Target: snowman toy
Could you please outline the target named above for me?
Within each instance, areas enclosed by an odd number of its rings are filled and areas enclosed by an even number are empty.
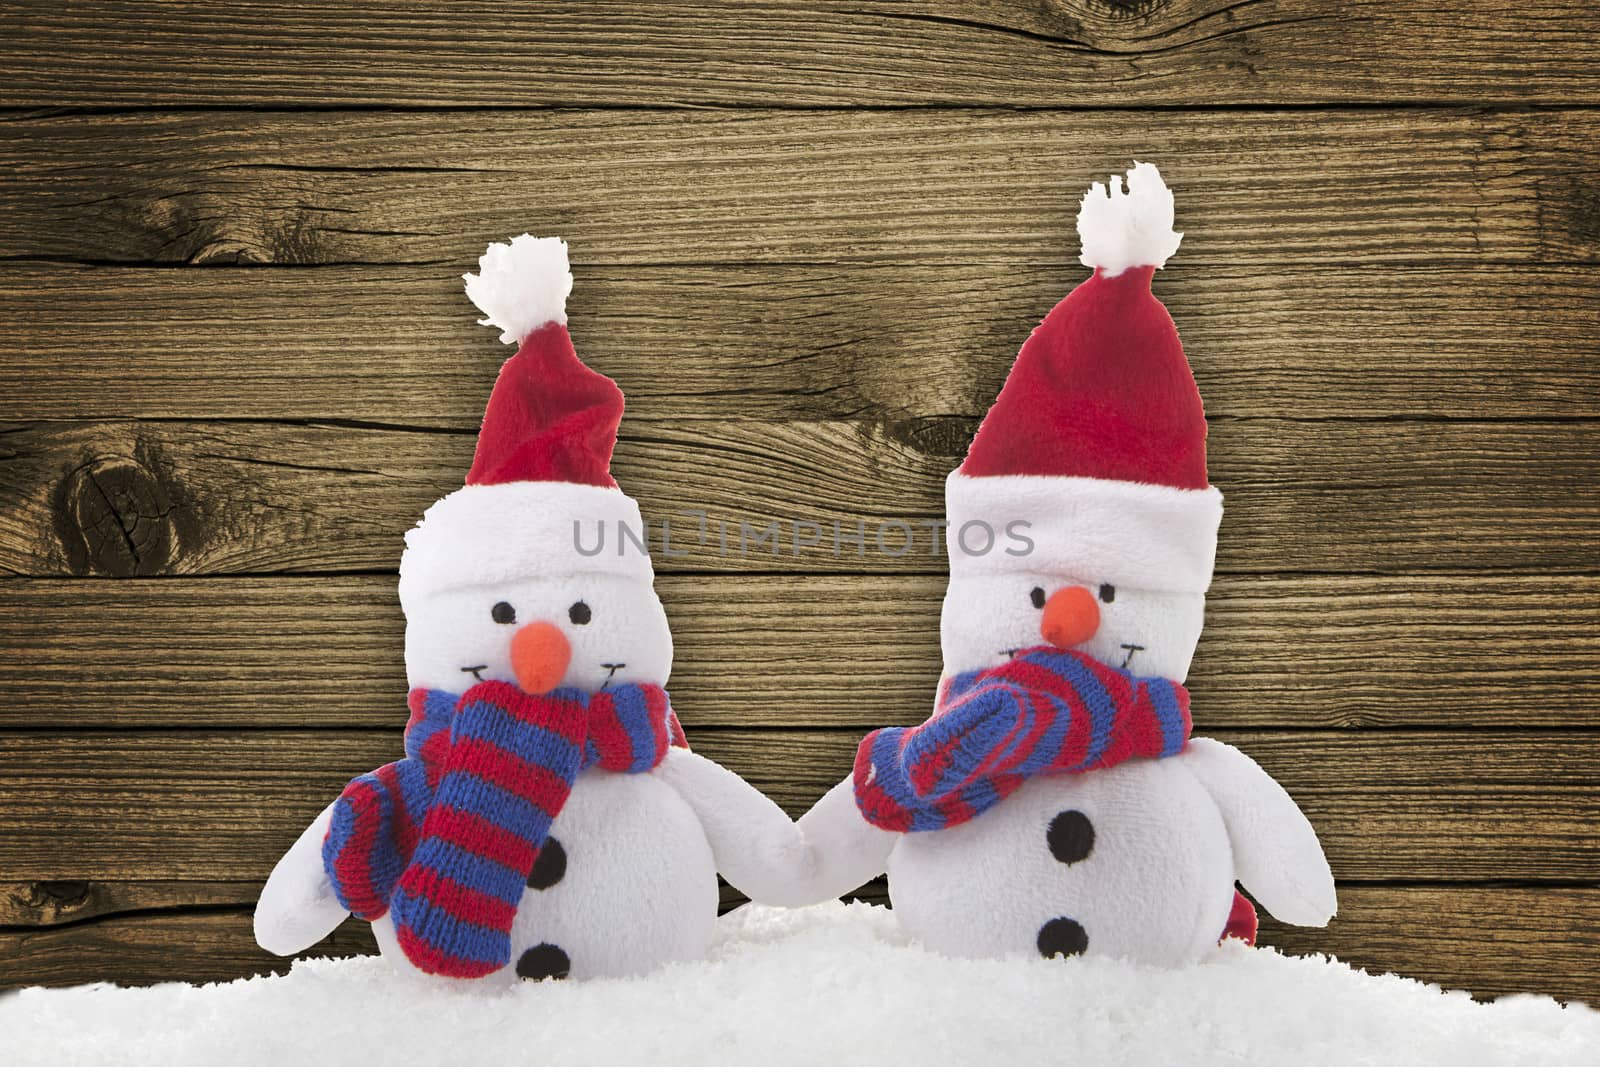
[[[711,940],[719,901],[717,873],[755,899],[779,903],[841,877],[807,847],[789,817],[737,775],[689,751],[664,689],[673,658],[668,620],[656,595],[638,505],[618,488],[608,469],[624,402],[617,384],[579,361],[566,329],[565,301],[572,284],[565,242],[524,236],[489,248],[478,275],[466,275],[468,296],[519,350],[503,365],[492,392],[466,485],[435,503],[406,538],[399,579],[410,709],[404,758],[356,779],[314,820],[274,868],[255,909],[255,939],[267,951],[286,956],[312,946],[352,913],[370,922],[383,955],[411,971],[486,982],[644,973],[669,961],[701,958]],[[624,543],[619,524],[638,537]]]
[[[830,791],[798,825],[834,855],[834,870],[855,885],[887,869],[893,911],[909,933],[937,952],[966,957],[1101,954],[1167,966],[1196,961],[1226,933],[1253,943],[1256,915],[1235,881],[1280,921],[1323,927],[1335,912],[1334,883],[1314,831],[1289,795],[1248,756],[1216,740],[1190,737],[1186,677],[1200,632],[1223,505],[1207,478],[1203,406],[1172,320],[1151,292],[1151,276],[1177,248],[1172,197],[1153,165],[1137,164],[1127,178],[1090,188],[1078,218],[1084,261],[1095,273],[1052,310],[1027,340],[960,468],[946,481],[950,578],[940,623],[944,670],[934,715],[919,727],[878,730],[861,742],[853,775]],[[853,886],[817,885],[824,897]]]

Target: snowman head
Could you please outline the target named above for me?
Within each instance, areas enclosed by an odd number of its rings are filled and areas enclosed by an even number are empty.
[[[1078,218],[1084,262],[1096,271],[1055,307],[1028,338],[959,470],[947,481],[948,544],[952,575],[941,619],[946,674],[996,666],[1017,650],[1046,645],[1082,651],[1111,666],[1178,681],[1185,679],[1200,632],[1222,509],[1220,493],[1207,482],[1203,406],[1173,321],[1151,291],[1152,275],[1177,248],[1181,235],[1173,231],[1173,198],[1153,166],[1139,163],[1129,173],[1126,193],[1119,179],[1089,189]]]
[[[479,681],[503,680],[534,694],[565,686],[595,691],[628,683],[666,684],[673,651],[665,613],[655,593],[638,505],[618,488],[608,469],[624,404],[617,384],[579,361],[566,328],[565,300],[572,286],[565,242],[522,235],[508,244],[493,244],[480,260],[480,275],[466,275],[468,295],[518,351],[504,363],[491,394],[466,486],[435,503],[406,537],[398,590],[407,619],[406,658],[410,686],[460,692]]]
[[[666,684],[672,663],[672,643],[665,612],[653,589],[649,557],[633,543],[616,535],[621,524],[636,532],[643,528],[636,503],[617,489],[552,483],[516,483],[496,486],[469,486],[436,503],[409,536],[402,564],[401,598],[406,617],[406,662],[409,685],[458,692],[481,680],[505,680],[533,694],[564,686],[596,691],[628,683]],[[580,529],[585,550],[604,537],[601,550],[588,557],[578,550]]]
[[[1185,679],[1202,628],[1204,601],[1222,509],[1220,492],[1077,477],[1027,476],[971,477],[957,470],[947,483],[951,577],[942,613],[941,636],[946,674],[997,666],[1019,650],[1045,645],[1082,651],[1104,663],[1144,676]],[[1014,531],[1009,543],[999,540],[982,555],[970,550],[988,538],[960,538],[961,528],[976,522]]]
[[[948,588],[940,627],[945,673],[952,674],[998,666],[1020,651],[1044,645],[1081,651],[1101,662],[1143,676],[1157,676],[1181,683],[1185,679],[1202,629],[1204,595],[1134,588],[1065,574],[1040,572],[953,578]]]

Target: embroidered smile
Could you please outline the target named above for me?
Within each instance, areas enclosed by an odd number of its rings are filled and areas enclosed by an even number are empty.
[[[614,678],[618,670],[626,666],[626,662],[601,663],[600,666],[608,670],[607,676],[600,688],[604,690]],[[488,668],[487,663],[471,666],[464,666],[459,669],[463,672],[472,674],[478,682],[484,681],[481,672]]]

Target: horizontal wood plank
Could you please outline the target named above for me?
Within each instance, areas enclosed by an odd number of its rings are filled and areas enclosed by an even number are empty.
[[[398,732],[180,732],[131,734],[0,734],[0,868],[10,880],[0,924],[61,922],[127,907],[131,902],[191,903],[182,882],[194,881],[202,900],[214,899],[224,882],[241,883],[248,901],[284,850],[348,780],[401,755]],[[1500,731],[1463,736],[1447,732],[1366,733],[1223,731],[1212,732],[1249,753],[1288,788],[1317,828],[1340,880],[1600,882],[1600,842],[1591,831],[1600,813],[1600,733],[1519,734]],[[796,817],[850,771],[858,733],[703,729],[689,727],[695,749],[737,771]]]
[[[475,429],[505,349],[476,320],[456,272],[442,267],[330,267],[318,270],[200,271],[31,265],[0,267],[0,321],[11,324],[0,372],[0,420],[153,418],[319,419]],[[569,321],[585,360],[617,379],[628,395],[630,417],[790,420],[974,418],[983,415],[1031,326],[1085,274],[1077,267],[953,263],[903,265],[578,268]],[[1211,417],[1563,418],[1600,416],[1600,269],[1412,266],[1384,271],[1320,266],[1262,270],[1173,264],[1155,284],[1175,318]]]
[[[1260,941],[1292,954],[1326,953],[1374,973],[1392,972],[1468,990],[1482,997],[1529,991],[1600,1004],[1600,973],[1593,964],[1600,947],[1600,888],[1557,889],[1346,886],[1339,892],[1339,914],[1326,930],[1287,927],[1263,916]]]
[[[477,441],[472,432],[427,432],[360,425],[150,422],[0,424],[0,572],[34,576],[304,573],[387,570],[397,566],[402,537],[435,499],[459,487]],[[1210,435],[1210,477],[1228,499],[1216,566],[1221,573],[1319,572],[1385,574],[1464,570],[1593,571],[1600,528],[1600,436],[1592,422],[1311,421],[1252,419],[1218,424]],[[660,570],[938,573],[945,569],[942,521],[944,477],[961,461],[974,421],[962,419],[766,423],[756,420],[652,420],[641,412],[626,418],[613,469],[652,523],[652,550]],[[815,546],[796,538],[798,521],[820,525]],[[663,550],[662,523],[670,524],[671,554]],[[763,544],[760,534],[776,521],[777,533]],[[842,540],[860,529],[864,545]]]
[[[0,881],[0,929],[61,926],[96,919],[152,912],[172,912],[197,908],[249,907],[256,903],[265,875],[244,880],[222,881],[180,880],[56,880]],[[880,876],[846,897],[879,901],[886,898],[884,879]],[[749,901],[746,897],[719,878],[721,909],[727,911]]]
[[[1112,113],[916,109],[895,111],[565,111],[452,113],[146,113],[15,117],[0,124],[0,258],[184,264],[438,263],[451,269],[470,267],[486,241],[529,230],[566,235],[581,269],[596,265],[912,261],[1065,264],[1078,258],[1074,220],[1084,184],[1141,159],[1158,161],[1178,197],[1183,264],[1233,264],[1268,273],[1271,264],[1350,265],[1588,262],[1600,253],[1600,223],[1590,179],[1600,161],[1600,125],[1595,111],[1436,111]],[[352,345],[371,341],[371,328],[351,327]]]
[[[1262,942],[1294,954],[1325,952],[1377,974],[1391,971],[1488,996],[1529,991],[1600,1003],[1600,979],[1592,965],[1600,946],[1600,889],[1405,886],[1345,886],[1340,892],[1340,914],[1325,930],[1282,928],[1269,920],[1263,923]],[[287,970],[290,961],[273,958],[254,946],[248,908],[129,916],[49,929],[0,929],[0,984],[11,987],[31,984],[64,985],[101,980],[140,985],[162,981],[211,981]],[[368,929],[352,920],[310,954],[340,956],[376,951]]]
[[[226,909],[132,915],[49,929],[0,928],[0,989],[35,985],[62,986],[107,980],[128,985],[144,985],[167,981],[210,982],[260,974],[287,972],[290,962],[270,955],[256,946],[251,927],[251,909],[238,906]],[[349,920],[312,951],[317,956],[347,956],[377,952],[369,926]]]
[[[348,578],[125,581],[7,581],[0,584],[0,728],[402,726],[405,720],[401,617],[390,576]],[[1260,726],[1593,726],[1600,686],[1593,667],[1600,653],[1600,577],[1221,578],[1209,597],[1207,625],[1189,681],[1201,728]],[[656,584],[672,621],[677,653],[671,689],[689,726],[861,727],[914,723],[926,717],[939,672],[938,614],[945,583],[941,577],[663,576]]]
[[[97,879],[40,879],[0,882],[0,927],[54,926],[103,917],[142,912],[201,907],[243,907],[254,903],[265,877],[249,880],[149,879],[139,880]],[[63,867],[71,866],[71,860],[61,860]]]
[[[272,0],[242,6],[209,0],[173,4],[133,0],[79,6],[29,0],[9,3],[0,18],[0,89],[16,106],[238,104],[465,106],[680,105],[900,105],[950,102],[1030,106],[1153,107],[1211,103],[1519,100],[1559,103],[1600,100],[1595,75],[1600,20],[1589,6],[1534,0],[1516,5],[1470,0],[1442,9],[1424,0],[1272,0],[1244,5],[1221,0],[1151,0],[1137,4],[922,1],[913,3],[719,0],[621,5],[598,3],[453,5],[441,0],[386,4],[380,17],[359,0],[295,4]]]

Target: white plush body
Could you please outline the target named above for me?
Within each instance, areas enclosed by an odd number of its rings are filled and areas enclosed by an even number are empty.
[[[709,944],[718,911],[717,869],[711,846],[694,810],[658,771],[628,776],[592,769],[580,775],[546,842],[556,841],[567,862],[560,878],[546,888],[526,888],[513,925],[511,965],[479,981],[490,984],[519,981],[518,962],[531,950],[548,945],[559,949],[570,965],[569,977],[640,975],[668,962],[701,958]],[[276,866],[257,907],[256,938],[269,951],[288,956],[321,939],[348,916],[335,898],[323,868],[321,846],[328,818],[326,810]],[[396,941],[392,921],[386,915],[371,924],[383,956],[404,970],[415,971]]]
[[[996,806],[968,822],[939,831],[893,834],[873,828],[856,813],[849,781],[829,793],[799,824],[822,848],[858,857],[849,878],[872,866],[872,853],[887,871],[894,912],[909,933],[937,952],[975,958],[1048,954],[1039,934],[1052,920],[1068,919],[1084,932],[1084,953],[1175,966],[1199,959],[1221,936],[1239,880],[1273,916],[1298,925],[1323,926],[1335,911],[1334,883],[1313,830],[1287,793],[1242,752],[1210,739],[1196,738],[1182,754],[1164,760],[1134,760],[1103,771],[1034,778]],[[1062,863],[1048,842],[1051,823],[1068,812],[1093,829],[1093,842],[1083,857]]]
[[[931,948],[950,955],[972,957],[1034,953],[1044,924],[1064,917],[1086,933],[1088,951],[1145,962],[1178,963],[1198,958],[1221,934],[1233,897],[1232,857],[1222,817],[1197,779],[1181,766],[1181,757],[1162,761],[1136,761],[1094,774],[1032,779],[1001,804],[973,820],[942,831],[905,834],[887,862],[892,904],[906,930]],[[1080,813],[1095,830],[1090,855],[1069,865],[1056,860],[1046,842],[1051,820],[1069,811]]]
[[[1196,961],[1217,942],[1227,920],[1240,870],[1231,838],[1236,836],[1247,857],[1280,848],[1249,886],[1286,920],[1321,926],[1333,912],[1333,887],[1309,826],[1281,789],[1262,789],[1259,769],[1234,749],[1199,738],[1185,754],[1159,761],[1134,761],[1100,772],[1033,779],[1001,804],[971,821],[939,832],[904,834],[887,861],[893,907],[907,930],[930,947],[950,955],[976,957],[1040,952],[1040,931],[1052,920],[1069,919],[1084,931],[1087,953],[1167,965]],[[1052,822],[1065,813],[1079,813],[1093,829],[1093,845],[1086,856],[1066,864],[1053,855],[1046,838]],[[1248,791],[1259,791],[1247,814],[1225,795],[1220,804],[1207,782],[1220,772]],[[1305,877],[1297,879],[1283,860],[1303,864]]]
[[[581,774],[551,832],[568,860],[562,878],[548,888],[525,890],[513,927],[511,964],[479,982],[504,984],[518,980],[517,961],[540,945],[556,945],[569,960],[571,978],[643,974],[669,962],[701,958],[711,940],[718,909],[718,872],[757,902],[781,905],[826,898],[832,885],[863,882],[882,867],[875,835],[850,808],[827,813],[821,836],[837,846],[824,851],[809,843],[782,810],[732,772],[688,750],[673,749],[655,771],[628,776],[592,769]],[[258,902],[254,927],[259,944],[278,955],[292,955],[321,940],[348,916],[335,897],[322,863],[321,847],[330,815],[325,809],[277,864]],[[383,955],[404,970],[415,972],[396,942],[387,916],[372,924]]]
[[[625,776],[591,769],[580,776],[550,835],[563,849],[567,864],[562,878],[547,888],[525,890],[512,930],[512,965],[483,981],[517,982],[516,961],[540,945],[557,946],[569,959],[571,978],[642,975],[667,962],[702,958],[711,940],[718,909],[718,885],[712,849],[695,813],[676,791],[653,772]],[[411,967],[395,940],[391,921],[386,917],[372,924],[383,956],[406,968]]]

